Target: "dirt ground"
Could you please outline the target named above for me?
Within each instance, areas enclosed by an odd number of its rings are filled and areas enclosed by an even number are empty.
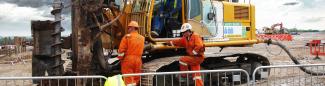
[[[14,76],[31,76],[32,71],[31,58],[32,52],[30,51],[26,51],[28,52],[21,53],[17,55],[18,54],[13,54],[13,55],[0,58],[0,68],[1,68],[0,72],[0,76],[11,76],[9,77]]]
[[[251,47],[228,47],[224,48],[222,52],[215,52],[220,50],[220,48],[208,48],[207,51],[208,54],[228,53],[247,52],[257,53],[262,55],[268,58],[270,61],[272,65],[291,64],[292,62],[288,55],[280,48],[277,46],[273,45],[269,45],[261,43],[262,44],[256,44]],[[325,61],[325,56],[320,56],[321,60],[312,60],[316,57],[309,53],[309,47],[304,45],[307,45],[305,44],[312,40],[321,40],[325,41],[325,32],[320,32],[318,33],[301,33],[301,35],[293,35],[293,41],[281,41],[282,44],[286,45],[286,46],[295,57],[303,63],[305,63],[304,62],[313,64],[318,63],[324,63]]]
[[[273,65],[280,65],[293,64],[293,63],[286,53],[278,47],[273,45],[267,46],[269,45],[263,44],[257,44],[250,47],[234,47],[226,48],[221,52],[216,52],[220,50],[220,48],[208,48],[206,53],[214,54],[225,53],[247,52],[251,52],[260,54],[266,56],[270,61],[272,66]],[[309,41],[314,39],[323,40],[325,41],[325,32],[321,32],[317,33],[301,33],[301,35],[294,35],[294,40],[292,41],[283,41],[282,43],[286,45],[289,48],[293,55],[297,57],[300,62],[306,64],[310,64],[325,63],[325,56],[321,56],[319,60],[312,60],[316,57],[312,55],[310,55],[308,46],[305,46]],[[0,58],[0,77],[9,76],[31,76],[32,67],[31,64],[31,57],[23,58],[23,61],[17,61],[17,63],[10,63],[10,61],[13,61],[16,55],[11,56],[13,57],[4,57]],[[271,76],[277,75],[282,73],[282,71],[287,71],[286,74],[282,74],[285,75],[289,75],[294,76],[301,73],[303,73],[296,68],[296,69],[293,68],[292,70],[271,70]],[[19,55],[24,56],[31,56],[31,51],[28,52]],[[301,81],[299,77],[299,79],[295,81],[297,82]],[[324,82],[323,78],[320,82]],[[286,77],[290,79],[293,77]],[[314,77],[310,78],[307,80],[314,78]],[[306,82],[307,79],[305,78],[304,78]],[[269,83],[273,83],[271,82],[266,82]],[[293,81],[296,79],[292,79]],[[264,83],[265,81],[260,83]],[[319,85],[323,85],[325,84],[321,84]]]

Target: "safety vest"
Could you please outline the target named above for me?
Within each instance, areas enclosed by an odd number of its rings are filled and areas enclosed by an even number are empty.
[[[125,86],[125,84],[123,80],[121,75],[114,75],[116,76],[108,77],[109,78],[105,81],[104,86]]]
[[[173,8],[175,9],[177,5],[177,0],[174,0],[174,4]],[[168,0],[164,0],[164,5],[166,5],[166,1]]]

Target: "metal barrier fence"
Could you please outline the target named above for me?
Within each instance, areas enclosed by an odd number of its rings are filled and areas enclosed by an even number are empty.
[[[299,85],[306,86],[325,86],[325,64],[310,64],[308,65],[288,65],[266,66],[262,66],[255,69],[252,75],[252,83],[250,83],[250,78],[248,72],[242,69],[234,69],[212,70],[190,71],[166,72],[143,73],[135,74],[128,74],[118,75],[116,76],[123,77],[140,76],[140,82],[139,86],[194,86],[195,82],[193,78],[192,74],[196,73],[200,73],[203,83],[204,81],[204,86],[232,86],[237,85],[235,86],[241,85],[240,86],[244,85],[249,86],[251,85],[256,86],[256,85],[261,86],[301,86]],[[49,77],[0,77],[0,86],[83,86],[103,86],[105,81],[108,79],[104,76],[53,76]],[[311,75],[301,71],[300,67],[301,67],[314,72],[318,72]],[[186,74],[186,77],[183,81],[179,78],[181,74]],[[123,86],[122,83],[118,83],[118,86]],[[123,81],[118,81],[119,82]]]
[[[49,77],[0,77],[0,86],[82,86],[103,86],[105,81],[107,78],[103,76],[53,76]],[[39,84],[36,84],[37,83]]]
[[[135,76],[139,76],[141,77],[139,86],[194,86],[195,82],[193,79],[192,74],[196,73],[200,73],[201,75],[202,81],[204,82],[204,86],[220,86],[239,85],[245,85],[249,86],[250,84],[248,83],[250,80],[248,72],[242,69],[226,69],[222,70],[210,70],[192,71],[188,71],[168,72],[161,72],[149,73],[129,74],[124,74],[120,76],[126,77]],[[186,74],[186,78],[181,81],[180,76],[180,74]]]
[[[325,64],[310,64],[308,65],[288,65],[268,66],[262,66],[255,69],[252,76],[253,82],[252,80],[253,86],[259,85],[257,86],[325,86]],[[301,70],[300,67],[302,67],[306,69],[312,71],[317,73],[309,74],[308,74]]]

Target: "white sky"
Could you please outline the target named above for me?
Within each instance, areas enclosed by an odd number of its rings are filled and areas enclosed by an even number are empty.
[[[18,6],[17,4],[7,3],[6,2],[2,3],[0,1],[0,36],[31,36],[31,20],[54,20],[54,16],[50,14],[50,12],[52,9],[52,7],[50,6],[45,5],[40,7],[35,8],[31,7],[23,6]],[[65,20],[61,23],[64,27],[65,28],[70,28],[70,22],[68,22],[72,19],[70,18],[65,15],[63,16]],[[64,31],[63,34],[66,35],[70,33],[68,31]]]
[[[325,0],[250,0],[256,7],[256,24],[258,29],[265,26],[269,27],[273,24],[282,22],[284,25],[284,27],[291,28],[297,27],[299,29],[312,29],[325,30],[325,4],[324,6]],[[0,36],[31,36],[31,31],[30,20],[44,20],[53,19],[52,14],[50,16],[51,6],[46,5],[38,7],[26,6],[21,6],[14,3],[8,3],[4,1],[0,2]],[[71,27],[70,24],[70,18],[65,15],[64,17],[65,19],[62,23],[65,29],[68,29],[62,33],[64,35],[68,35]],[[283,5],[286,3],[291,3],[293,2],[298,4],[292,5]]]
[[[256,20],[257,28],[260,28],[264,26],[270,27],[273,24],[282,22],[284,25],[284,27],[291,28],[297,27],[299,29],[312,29],[325,30],[325,0],[252,0],[252,2],[256,7]],[[293,3],[293,2],[298,4],[294,5],[283,5],[286,3]]]

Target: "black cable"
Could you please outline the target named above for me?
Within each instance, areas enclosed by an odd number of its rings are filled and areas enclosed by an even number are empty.
[[[283,50],[281,49],[279,53],[272,53],[268,46],[267,45],[266,43],[265,47],[268,53],[274,56],[279,56],[281,54]]]
[[[288,54],[292,61],[296,64],[301,64],[291,53],[286,47],[286,46],[281,43],[277,41],[270,41],[272,40],[268,41],[268,43],[275,45],[277,45],[281,48]],[[321,73],[322,72],[317,72],[310,70],[308,70],[304,67],[299,67],[301,70],[308,74],[315,76],[320,76],[325,74],[325,72]]]

